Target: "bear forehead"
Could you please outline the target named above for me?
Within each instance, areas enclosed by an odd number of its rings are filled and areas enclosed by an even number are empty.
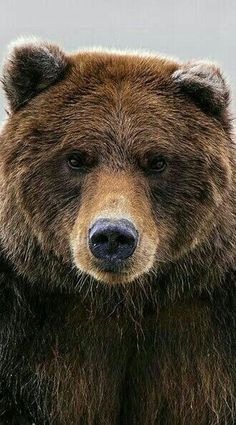
[[[70,67],[64,79],[48,90],[42,92],[40,99],[47,101],[52,97],[57,106],[69,105],[75,107],[77,102],[80,108],[80,114],[92,112],[96,110],[96,114],[104,116],[106,112],[111,112],[126,107],[130,114],[139,113],[143,116],[151,109],[152,114],[161,104],[160,96],[166,96],[169,102],[166,106],[166,99],[162,102],[166,108],[171,109],[178,100],[176,96],[177,90],[175,85],[171,76],[178,67],[176,63],[170,61],[159,57],[133,56],[122,54],[98,53],[100,52],[80,53],[69,56]],[[170,99],[173,94],[175,95],[175,102],[170,103]]]
[[[101,82],[98,86],[84,89],[84,94],[80,92],[81,86],[62,82],[62,88],[57,87],[44,95],[43,93],[31,102],[36,104],[33,112],[34,106],[30,107],[30,116],[26,116],[26,121],[19,124],[26,127],[26,136],[30,136],[36,143],[41,139],[44,144],[51,143],[59,146],[83,147],[87,150],[96,148],[101,145],[105,147],[119,145],[126,148],[132,148],[132,151],[143,152],[160,147],[168,150],[177,148],[180,154],[181,145],[186,150],[186,142],[188,146],[193,139],[196,143],[201,133],[206,138],[211,137],[216,130],[212,122],[200,112],[198,118],[194,105],[184,106],[182,102],[173,96],[155,93],[150,93],[144,88],[137,89],[125,80],[118,89],[111,81],[106,83]]]
[[[131,54],[87,51],[68,55],[70,66],[64,78],[60,81],[40,93],[26,104],[24,108],[12,117],[12,122],[17,121],[17,132],[26,137],[32,135],[34,139],[45,138],[45,144],[55,142],[59,145],[61,141],[69,145],[83,144],[87,149],[89,141],[91,148],[100,141],[116,144],[128,145],[139,149],[141,145],[143,150],[153,148],[158,140],[169,149],[169,142],[181,144],[185,147],[192,139],[198,140],[200,135],[200,143],[205,143],[201,136],[214,138],[217,131],[219,139],[219,128],[214,119],[204,113],[188,98],[179,91],[171,76],[180,66],[174,61],[162,57]]]
[[[191,122],[192,112],[196,112],[193,122],[199,119],[204,126],[204,120],[211,121],[190,100],[181,94],[170,76],[179,66],[174,62],[164,58],[113,53],[93,52],[77,53],[69,56],[71,66],[64,79],[46,90],[41,92],[26,105],[26,111],[22,117],[42,119],[43,123],[60,119],[64,113],[64,123],[66,127],[74,119],[77,124],[80,119],[81,130],[91,129],[94,119],[107,123],[107,119],[122,123],[122,118],[129,116],[129,122],[137,126],[150,124],[150,129],[159,126],[157,118],[170,125],[175,122],[178,128],[180,116]],[[36,108],[38,114],[32,116]],[[30,116],[26,113],[30,109]]]

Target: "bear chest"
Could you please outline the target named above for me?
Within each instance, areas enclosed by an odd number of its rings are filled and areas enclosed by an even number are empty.
[[[50,327],[45,334],[37,337],[37,352],[31,352],[31,366],[37,385],[33,392],[43,419],[39,422],[59,425],[72,424],[97,425],[129,424],[152,425],[181,424],[181,417],[187,417],[192,424],[205,424],[204,420],[216,409],[220,401],[220,387],[223,381],[228,382],[230,378],[222,362],[221,353],[214,352],[214,336],[210,322],[209,310],[198,305],[185,307],[181,306],[171,311],[162,312],[159,317],[153,315],[139,321],[125,321],[112,318],[89,318],[78,321],[73,315],[61,321],[60,326]],[[205,411],[200,406],[206,406],[207,397],[211,397],[212,402],[216,403],[212,408],[206,407]],[[209,394],[209,384],[213,390]],[[165,422],[161,421],[164,414]],[[228,391],[230,397],[230,387]]]

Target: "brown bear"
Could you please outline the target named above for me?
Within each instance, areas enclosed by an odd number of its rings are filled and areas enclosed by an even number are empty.
[[[217,66],[207,62],[183,62],[147,54],[91,50],[66,55],[59,47],[47,43],[30,41],[13,47],[3,69],[2,81],[9,105],[8,118],[0,134],[0,300],[0,425],[236,425],[236,419],[236,182],[235,147],[232,134],[232,119],[228,108],[229,90]]]

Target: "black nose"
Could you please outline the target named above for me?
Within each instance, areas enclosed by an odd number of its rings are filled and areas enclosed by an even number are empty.
[[[138,233],[136,229],[132,223],[128,220],[124,219],[117,220],[103,219],[99,219],[95,223],[90,230],[89,235],[89,243],[90,249],[93,255],[97,258],[113,264],[116,264],[120,260],[124,260],[132,255],[136,247],[138,239]]]

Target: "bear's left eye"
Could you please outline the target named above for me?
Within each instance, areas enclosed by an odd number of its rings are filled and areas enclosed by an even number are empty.
[[[86,170],[91,164],[90,165],[87,157],[86,159],[86,155],[80,152],[74,152],[67,156],[67,163],[70,169],[81,171],[86,171]]]
[[[155,157],[147,158],[145,160],[142,168],[144,168],[147,173],[162,173],[165,169],[167,165],[166,160],[161,156],[153,156]]]

